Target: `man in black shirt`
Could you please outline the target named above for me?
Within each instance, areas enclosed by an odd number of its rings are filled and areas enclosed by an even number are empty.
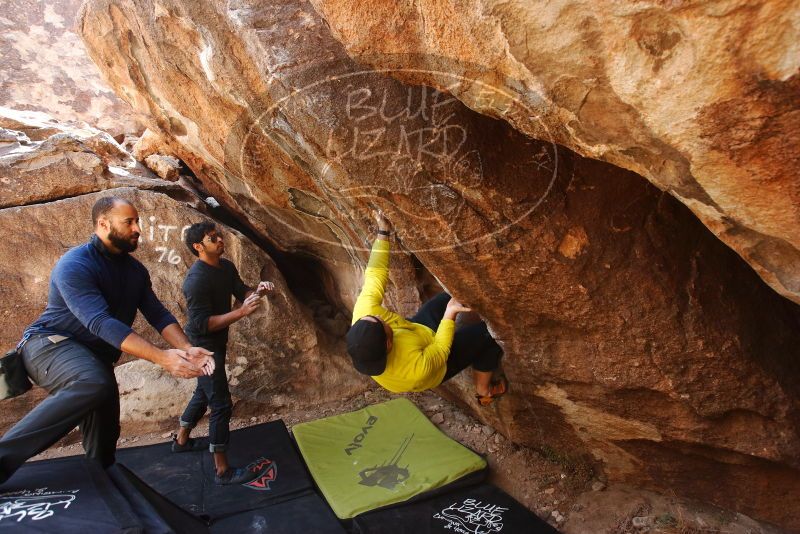
[[[243,468],[232,468],[228,463],[226,451],[229,439],[229,423],[232,407],[225,367],[226,348],[228,337],[228,327],[233,323],[257,310],[261,303],[261,297],[275,288],[271,282],[260,282],[255,292],[243,283],[235,266],[230,261],[220,258],[225,251],[223,237],[212,222],[202,222],[193,225],[186,230],[186,244],[198,259],[189,270],[182,287],[187,303],[188,320],[185,330],[190,340],[198,346],[213,351],[216,367],[213,375],[198,378],[197,387],[180,420],[180,428],[172,446],[174,452],[193,450],[194,442],[190,437],[191,431],[209,408],[209,450],[213,453],[216,470],[215,483],[220,484],[239,484],[249,482],[253,475]],[[243,303],[239,308],[231,309],[231,296]]]

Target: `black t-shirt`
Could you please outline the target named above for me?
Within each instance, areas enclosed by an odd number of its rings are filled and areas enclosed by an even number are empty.
[[[228,328],[213,332],[208,332],[208,320],[210,316],[226,314],[231,311],[231,297],[235,296],[237,300],[243,301],[247,292],[252,289],[243,283],[233,263],[221,258],[219,267],[214,267],[200,260],[196,261],[189,270],[183,284],[183,291],[187,304],[187,312],[188,318],[185,331],[191,343],[211,350],[225,347],[228,339]]]

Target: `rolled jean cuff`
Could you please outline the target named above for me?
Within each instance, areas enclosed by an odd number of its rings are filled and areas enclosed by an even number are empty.
[[[211,443],[210,445],[209,443],[209,450],[211,453],[220,452],[225,452],[227,448],[227,444],[215,444]]]
[[[191,429],[195,428],[196,424],[197,423],[192,423],[184,421],[181,419],[179,419],[179,426],[182,428],[187,428],[191,430]]]

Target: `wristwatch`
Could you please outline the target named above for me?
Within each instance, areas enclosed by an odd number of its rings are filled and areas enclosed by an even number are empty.
[[[377,230],[377,234],[385,236],[391,236],[391,232],[390,231],[382,230]]]

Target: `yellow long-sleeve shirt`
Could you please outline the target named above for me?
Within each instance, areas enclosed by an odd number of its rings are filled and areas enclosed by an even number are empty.
[[[379,317],[391,327],[393,332],[393,348],[387,355],[387,364],[383,373],[372,377],[379,385],[394,393],[427,390],[440,384],[446,372],[446,363],[451,348],[455,327],[454,320],[442,319],[436,332],[424,325],[411,322],[381,306],[389,274],[390,242],[386,240],[376,240],[372,248],[370,258],[365,273],[364,285],[354,307],[352,324],[366,315],[373,315]]]

